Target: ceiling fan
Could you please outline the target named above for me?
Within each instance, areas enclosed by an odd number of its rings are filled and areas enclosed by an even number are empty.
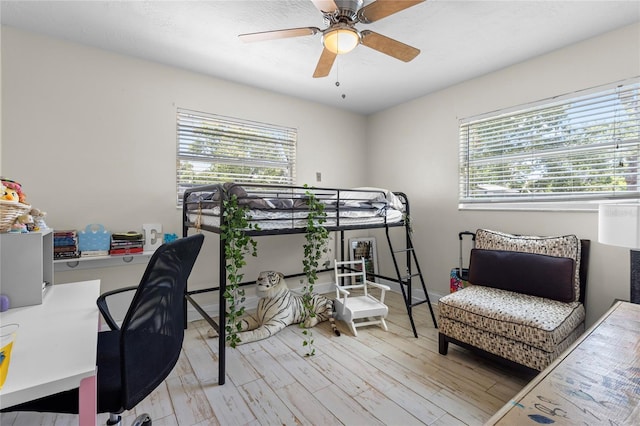
[[[363,45],[405,62],[409,62],[420,53],[419,49],[367,29],[360,31],[354,27],[358,23],[368,24],[379,20],[425,1],[426,0],[377,0],[363,7],[363,0],[311,0],[315,6],[322,14],[327,28],[323,30],[316,27],[306,27],[242,34],[238,35],[242,41],[249,42],[322,34],[323,50],[313,76],[315,78],[328,76],[337,55],[351,52],[359,43]]]

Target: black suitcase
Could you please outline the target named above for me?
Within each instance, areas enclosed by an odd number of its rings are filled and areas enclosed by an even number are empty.
[[[471,248],[475,247],[475,233],[468,231],[463,231],[458,234],[459,240],[459,266],[456,268],[452,268],[450,275],[450,293],[463,289],[469,285],[468,280],[468,268],[463,268],[463,244],[465,236],[471,236]]]

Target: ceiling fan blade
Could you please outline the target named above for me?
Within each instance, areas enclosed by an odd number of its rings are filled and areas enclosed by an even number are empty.
[[[313,35],[322,31],[318,28],[314,27],[300,27],[302,28],[297,28],[278,30],[261,32],[241,34],[238,37],[244,42],[253,42],[277,39]]]
[[[361,44],[405,62],[408,62],[415,58],[420,52],[420,50],[416,48],[372,31],[366,30],[361,31]]]
[[[328,76],[330,72],[337,55],[325,48],[322,53],[313,75],[314,78],[324,77]]]
[[[359,21],[365,24],[374,22],[413,6],[426,1],[424,0],[378,0],[361,8],[358,12],[358,17]]]
[[[314,5],[320,12],[325,13],[329,13],[334,12],[339,9],[334,0],[312,0],[312,1]]]

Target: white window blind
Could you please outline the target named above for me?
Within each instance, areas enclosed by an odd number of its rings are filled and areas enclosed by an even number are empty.
[[[229,182],[246,182],[276,184],[295,184],[295,172],[297,129],[289,128],[182,109],[177,109],[177,191],[179,202],[185,189],[202,185]]]
[[[638,79],[603,88],[542,102],[514,111],[493,114],[461,121],[459,128],[460,150],[460,203],[551,201],[569,201],[618,198],[640,198],[638,182],[640,146],[640,84]]]

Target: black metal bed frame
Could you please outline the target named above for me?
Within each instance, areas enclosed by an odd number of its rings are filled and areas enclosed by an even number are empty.
[[[375,274],[371,274],[375,277],[398,283],[401,288],[415,337],[418,337],[412,315],[412,308],[420,304],[428,303],[434,325],[437,328],[435,317],[411,241],[408,219],[409,215],[409,202],[405,193],[393,192],[404,204],[404,217],[400,222],[387,223],[386,218],[383,223],[340,225],[340,193],[357,192],[383,192],[374,190],[323,188],[261,184],[236,183],[224,189],[221,184],[200,186],[185,190],[183,200],[183,237],[187,237],[190,229],[204,230],[216,234],[221,234],[220,226],[202,225],[196,226],[196,223],[189,220],[188,211],[189,195],[196,192],[218,191],[222,196],[235,187],[264,189],[269,193],[284,193],[279,191],[289,191],[293,194],[300,195],[308,191],[313,194],[336,194],[336,225],[324,226],[329,232],[340,232],[340,258],[345,259],[345,231],[369,229],[385,229],[388,242],[397,274],[396,278]],[[185,289],[184,310],[184,323],[186,329],[187,321],[187,302],[191,304],[218,334],[219,355],[218,384],[223,385],[225,381],[226,355],[226,331],[224,325],[226,321],[226,300],[224,296],[227,282],[226,269],[225,242],[219,238],[219,286],[195,290]],[[219,318],[218,323],[200,306],[193,296],[219,290]],[[301,234],[307,232],[303,226],[287,228],[258,230],[249,228],[245,234],[253,237],[281,235]],[[405,229],[406,248],[394,252],[389,234],[389,228],[401,227]],[[426,299],[412,303],[412,278],[417,276],[420,278]],[[407,252],[405,269],[407,274],[402,276],[396,256],[397,252]],[[223,197],[218,201],[221,219],[223,216]],[[287,278],[305,276],[304,272],[284,276]],[[332,267],[316,271],[320,273],[333,271]],[[255,284],[255,280],[238,284],[244,286]],[[418,274],[412,273],[413,265],[417,266]]]

